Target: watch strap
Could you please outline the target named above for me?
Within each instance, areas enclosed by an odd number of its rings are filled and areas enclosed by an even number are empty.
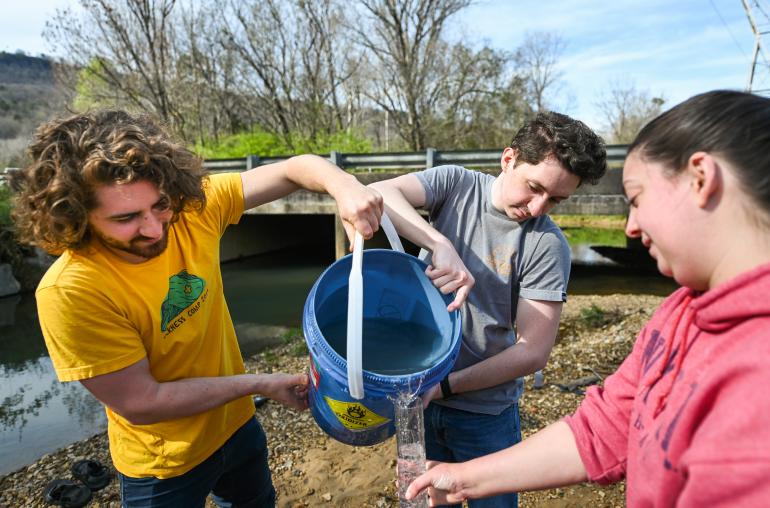
[[[454,394],[451,389],[448,378],[449,374],[440,381],[440,386],[443,398],[445,399],[450,397]]]

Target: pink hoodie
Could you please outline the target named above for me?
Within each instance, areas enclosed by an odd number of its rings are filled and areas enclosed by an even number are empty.
[[[566,420],[574,435],[589,478],[599,483],[609,483],[627,478],[627,506],[632,507],[770,506],[770,265],[763,265],[703,294],[682,287],[666,299],[639,335],[632,352],[615,373],[606,379],[603,388],[592,386],[578,410]]]

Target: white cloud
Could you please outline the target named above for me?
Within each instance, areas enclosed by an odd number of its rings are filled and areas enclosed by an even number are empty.
[[[664,96],[669,106],[697,93],[716,88],[741,88],[745,85],[753,39],[745,14],[739,1],[727,2],[715,0],[620,0],[613,2],[594,0],[564,0],[558,1],[521,0],[480,2],[469,10],[460,22],[474,28],[473,32],[479,39],[486,38],[493,46],[513,50],[520,45],[528,31],[557,32],[568,44],[559,64],[564,74],[565,91],[574,94],[577,106],[573,114],[595,127],[601,122],[595,103],[600,95],[613,81],[632,83],[639,89],[649,91],[650,95]]]

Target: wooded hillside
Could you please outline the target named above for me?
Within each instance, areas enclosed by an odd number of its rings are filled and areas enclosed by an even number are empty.
[[[0,168],[20,165],[22,161],[22,154],[31,134],[38,125],[63,109],[65,103],[64,91],[55,85],[52,62],[48,58],[31,56],[21,53],[12,53],[0,52]]]

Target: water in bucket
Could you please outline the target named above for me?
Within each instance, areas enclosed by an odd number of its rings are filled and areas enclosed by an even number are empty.
[[[439,361],[443,351],[442,338],[438,330],[421,324],[394,319],[376,317],[363,319],[362,344],[362,366],[364,370],[383,375],[399,375],[414,374],[428,369]],[[347,321],[339,321],[325,326],[324,337],[337,354],[346,359]]]
[[[424,274],[427,264],[405,253],[382,249],[371,249],[363,252],[361,265],[363,285],[361,312],[360,376],[363,384],[362,397],[353,396],[350,383],[347,340],[349,281],[354,259],[349,255],[335,262],[319,277],[308,296],[303,313],[303,329],[310,353],[311,386],[308,397],[311,411],[317,423],[327,434],[344,443],[354,445],[372,445],[383,441],[395,433],[393,399],[401,391],[422,393],[434,386],[450,371],[459,351],[461,331],[459,311],[449,313],[445,308],[454,298],[450,295],[442,295]]]

